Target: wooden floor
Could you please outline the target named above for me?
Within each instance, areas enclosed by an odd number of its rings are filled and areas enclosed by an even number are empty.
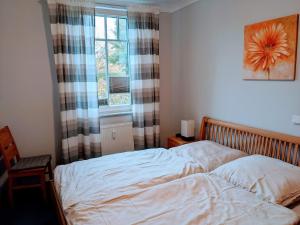
[[[15,203],[13,208],[8,207],[7,200],[5,196],[1,196],[3,197],[0,208],[0,224],[3,225],[57,225],[58,223],[55,210],[52,204],[48,187],[48,195],[49,199],[48,203],[45,203],[42,198],[42,194],[41,194],[39,189],[31,189],[16,191],[15,198]]]

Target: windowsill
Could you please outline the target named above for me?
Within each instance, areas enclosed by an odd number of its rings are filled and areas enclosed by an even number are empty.
[[[126,105],[122,106],[104,106],[100,107],[100,118],[111,117],[119,116],[130,115],[132,114],[132,106],[130,105]]]
[[[112,117],[119,116],[131,115],[132,113],[132,111],[127,111],[129,112],[123,112],[109,113],[101,113],[100,118]]]

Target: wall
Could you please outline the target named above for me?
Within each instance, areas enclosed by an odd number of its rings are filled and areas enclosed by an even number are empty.
[[[221,0],[201,0],[185,8],[172,14],[172,32],[171,71],[174,82],[172,88],[178,90],[172,99],[178,99],[180,105],[173,105],[170,111],[180,115],[173,123],[179,125],[179,118],[196,119],[198,123],[203,114],[216,118],[295,135],[300,135],[300,127],[292,124],[291,120],[292,114],[300,114],[300,76],[299,72],[300,65],[298,56],[297,66],[296,81],[246,81],[242,80],[243,46],[243,33],[244,25],[279,17],[299,13],[300,5],[298,0]],[[173,127],[175,133],[179,127]]]
[[[173,80],[171,74],[171,32],[171,14],[167,13],[161,13],[160,16],[160,75],[160,117],[161,145],[166,147],[167,143],[167,137],[173,135],[174,135],[172,127],[172,120],[173,114],[169,111],[172,107],[172,95],[174,94],[172,90],[172,85]]]
[[[39,154],[51,154],[55,159],[55,151],[57,147],[57,139],[55,129],[56,114],[58,101],[54,95],[56,86],[53,85],[53,79],[51,71],[44,20],[43,7],[39,0],[1,0],[0,15],[0,27],[1,31],[0,46],[0,126],[8,125],[11,129],[20,152],[21,156],[29,156]]]

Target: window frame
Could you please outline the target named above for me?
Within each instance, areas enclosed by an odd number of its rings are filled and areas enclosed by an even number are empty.
[[[131,84],[131,80],[129,62],[129,51],[128,28],[128,22],[127,11],[123,10],[104,10],[101,8],[96,8],[95,17],[104,17],[104,38],[96,38],[95,34],[95,41],[101,41],[105,43],[105,58],[106,56],[105,65],[105,71],[107,90],[106,95],[107,93],[107,105],[100,105],[101,100],[98,96],[99,108],[102,116],[111,116],[123,114],[132,114],[132,107]],[[115,105],[109,105],[110,89],[109,63],[108,60],[108,44],[110,41],[113,42],[126,43],[127,47],[127,66],[129,82],[129,88],[130,102],[129,104]],[[107,18],[116,18],[117,26],[117,35],[116,39],[109,39],[108,36],[107,22]],[[123,19],[123,18],[127,20],[126,35],[126,40],[121,40],[119,34],[120,30],[119,23],[119,19]]]

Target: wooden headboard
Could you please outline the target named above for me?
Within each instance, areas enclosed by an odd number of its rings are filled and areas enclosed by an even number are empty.
[[[200,129],[200,140],[210,140],[229,147],[243,151],[249,154],[260,154],[279,159],[297,166],[300,166],[300,137],[288,135],[256,128],[246,126],[242,125],[218,120],[206,117],[203,117],[202,122]]]

